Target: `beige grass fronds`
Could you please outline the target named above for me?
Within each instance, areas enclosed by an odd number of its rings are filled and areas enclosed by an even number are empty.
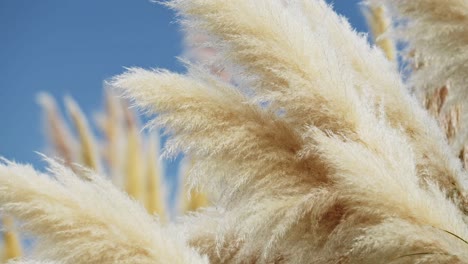
[[[179,167],[179,175],[180,186],[179,186],[181,205],[182,208],[185,213],[197,211],[199,209],[207,207],[209,205],[209,201],[207,196],[204,192],[199,189],[190,187],[188,181],[189,177],[189,173],[193,166],[194,162],[190,158],[186,157],[181,163]]]
[[[164,172],[159,157],[160,144],[159,141],[159,136],[154,134],[154,133],[149,135],[147,144],[146,165],[146,195],[147,193],[146,202],[146,207],[148,211],[152,214],[156,214],[162,219],[167,219],[165,202],[164,201],[165,193],[165,189],[162,184]]]
[[[384,5],[380,6],[370,5],[362,9],[366,19],[368,25],[369,25],[375,44],[381,48],[388,59],[393,62],[396,62],[396,51],[395,44],[392,38],[387,36],[390,32],[392,25],[390,17]]]
[[[49,159],[49,167],[48,172],[53,178],[34,171],[31,167],[21,165],[6,161],[0,164],[0,201],[3,211],[26,223],[23,227],[39,239],[36,259],[57,261],[61,263],[195,263],[208,263],[205,259],[184,244],[184,238],[174,230],[163,229],[155,218],[150,216],[143,207],[115,188],[111,183],[89,171],[85,181],[68,169]]]
[[[72,163],[76,161],[76,157],[78,154],[76,150],[78,148],[78,144],[72,135],[66,122],[65,122],[58,109],[55,101],[49,94],[45,93],[40,93],[37,97],[38,102],[43,110],[44,115],[46,132],[48,140],[52,144],[55,155],[59,156],[70,167]]]
[[[70,97],[65,97],[65,104],[70,115],[73,124],[78,134],[80,145],[81,163],[87,167],[97,171],[101,170],[100,169],[98,158],[96,141],[91,131],[87,120],[76,102]]]
[[[134,198],[140,201],[143,205],[146,203],[145,198],[146,197],[145,180],[146,177],[144,167],[145,162],[144,162],[140,132],[137,125],[134,114],[128,110],[124,110],[125,121],[126,125],[126,135],[127,139],[125,162],[125,179],[126,183],[125,187],[128,194]]]

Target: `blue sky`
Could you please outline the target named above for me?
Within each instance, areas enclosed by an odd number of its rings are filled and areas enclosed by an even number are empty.
[[[184,71],[175,57],[181,54],[181,36],[171,11],[161,6],[144,0],[0,0],[0,118],[1,122],[0,137],[0,155],[23,163],[29,163],[41,167],[40,158],[33,151],[43,151],[46,143],[42,130],[40,110],[35,99],[38,92],[47,91],[60,101],[65,95],[71,95],[80,105],[88,116],[101,109],[103,97],[102,83],[106,79],[124,71],[123,67],[134,66],[149,68],[164,68],[174,71]],[[356,0],[336,0],[334,4],[336,10],[350,19],[353,26],[359,31],[367,31]]]

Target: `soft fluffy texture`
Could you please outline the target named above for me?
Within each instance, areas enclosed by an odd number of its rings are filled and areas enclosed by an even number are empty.
[[[454,107],[461,107],[461,127],[455,138],[451,141],[454,152],[458,154],[468,141],[468,86],[468,0],[448,0],[444,1],[432,0],[416,0],[412,1],[398,0],[371,0],[371,2],[386,4],[393,12],[395,19],[398,23],[396,39],[407,44],[405,57],[412,68],[410,83],[422,100],[428,99],[438,90],[444,87],[449,89],[448,95],[442,111],[444,115],[448,115]]]
[[[79,146],[75,139],[73,138],[72,134],[63,118],[60,114],[58,107],[53,97],[46,93],[40,93],[37,97],[37,101],[43,110],[44,128],[48,137],[49,144],[53,150],[55,155],[61,157],[65,163],[69,166],[78,159],[79,154],[77,150]],[[47,151],[51,152],[53,151],[49,150]]]
[[[87,167],[96,171],[100,171],[101,167],[98,160],[97,146],[95,140],[91,131],[87,120],[85,116],[76,102],[70,97],[65,97],[65,103],[69,113],[78,135],[80,143],[80,160],[83,165]]]
[[[467,238],[468,231],[461,212],[437,187],[430,183],[423,189],[419,183],[414,156],[402,132],[394,129],[383,119],[375,116],[373,109],[361,101],[359,107],[367,129],[357,130],[366,141],[354,140],[311,126],[302,138],[276,115],[249,102],[249,98],[241,95],[235,88],[223,82],[213,79],[194,69],[189,77],[162,71],[133,70],[113,80],[113,85],[125,90],[125,94],[133,96],[139,106],[160,114],[153,123],[166,127],[174,138],[167,148],[168,154],[181,150],[194,157],[198,171],[192,180],[220,198],[216,202],[222,213],[202,213],[188,222],[186,229],[192,238],[192,245],[209,255],[214,263],[226,262],[241,263],[245,261],[301,263],[312,260],[322,263],[332,263],[346,257],[354,263],[373,263],[383,255],[397,256],[432,247],[454,258],[464,258],[464,249],[456,239],[447,238],[449,245],[442,247],[435,238],[443,229]],[[411,228],[432,227],[427,237],[398,233],[389,235],[388,239],[403,239],[414,242],[415,247],[396,248],[395,244],[375,248],[369,244],[374,232],[381,232],[380,225],[386,228],[390,225],[402,225]],[[375,255],[368,255],[369,247],[380,252]],[[438,260],[440,256],[436,255],[431,260]]]
[[[279,1],[231,1],[227,3],[220,1],[187,1],[179,0],[166,3],[178,11],[182,17],[181,22],[189,32],[203,31],[213,39],[211,43],[220,54],[219,58],[227,65],[234,65],[239,72],[237,79],[241,79],[245,90],[253,89],[253,98],[260,102],[266,102],[272,110],[284,113],[284,119],[296,130],[302,132],[310,125],[356,138],[357,126],[366,124],[361,120],[356,97],[371,94],[366,100],[372,100],[377,112],[381,107],[392,126],[403,129],[409,138],[408,143],[412,145],[416,157],[420,178],[434,180],[455,200],[461,202],[460,209],[467,210],[468,200],[466,193],[466,174],[462,170],[456,154],[451,151],[445,142],[444,135],[437,125],[409,94],[393,64],[388,61],[379,49],[369,47],[366,38],[355,33],[345,19],[339,16],[323,1],[291,1],[285,6]]]
[[[178,11],[188,31],[200,30],[209,36],[223,63],[233,66],[237,85],[228,84],[189,64],[189,74],[184,76],[161,70],[151,71],[135,68],[111,80],[111,85],[119,88],[139,106],[158,115],[152,124],[164,127],[173,138],[166,149],[169,156],[182,151],[196,160],[191,184],[204,186],[212,193],[217,207],[186,219],[185,227],[192,245],[208,255],[213,263],[243,263],[248,262],[271,263],[371,263],[460,262],[466,258],[468,230],[464,220],[466,209],[466,176],[457,159],[450,151],[442,133],[436,124],[409,94],[393,66],[379,50],[369,47],[365,39],[355,34],[344,19],[338,16],[322,1],[290,1],[285,5],[278,1],[173,0],[166,4]]]
[[[466,174],[456,156],[451,152],[444,135],[436,123],[409,93],[394,66],[379,49],[372,47],[323,1],[221,0],[173,0],[165,3],[177,11],[186,30],[203,33],[218,55],[215,60],[229,68],[232,77],[232,84],[203,66],[187,65],[188,74],[133,68],[109,81],[109,85],[115,88],[141,108],[156,115],[149,125],[163,127],[170,138],[165,147],[167,157],[183,152],[195,161],[188,183],[194,188],[201,187],[209,193],[213,206],[183,218],[166,229],[156,224],[134,204],[94,175],[80,179],[71,176],[69,171],[54,164],[54,174],[60,184],[51,180],[28,182],[13,163],[2,167],[5,173],[0,173],[0,186],[11,186],[2,197],[2,208],[28,222],[36,233],[50,240],[41,251],[44,255],[67,261],[115,261],[141,263],[159,260],[168,263],[196,263],[206,261],[201,255],[207,255],[211,263],[463,263],[468,259],[468,242]],[[104,242],[93,246],[82,244],[88,234],[82,230],[57,230],[56,219],[80,224],[80,211],[87,217],[85,231],[98,226]],[[62,239],[77,251],[76,255],[51,246]],[[64,200],[45,199],[56,192],[40,192],[55,187]],[[20,181],[7,180],[6,174],[15,175]],[[45,212],[43,218],[37,218],[34,210]],[[131,211],[130,219],[116,213]]]
[[[389,36],[392,31],[392,25],[391,20],[385,7],[381,5],[372,5],[368,6],[365,6],[362,10],[373,37],[375,44],[382,49],[387,58],[391,61],[396,62],[396,48],[395,43],[391,37]]]
[[[63,263],[208,263],[205,259],[184,244],[183,237],[174,230],[167,230],[162,228],[156,219],[147,214],[144,208],[114,187],[110,182],[90,172],[84,173],[82,177],[78,177],[71,170],[60,165],[53,161],[48,160],[50,167],[48,171],[49,176],[35,172],[32,168],[6,161],[0,165],[0,201],[2,210],[25,223],[23,228],[38,237],[37,259],[56,261]]]

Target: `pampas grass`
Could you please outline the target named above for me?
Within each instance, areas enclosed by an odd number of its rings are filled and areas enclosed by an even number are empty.
[[[46,93],[42,93],[38,95],[37,100],[44,112],[45,121],[44,122],[48,139],[52,147],[58,156],[60,156],[68,166],[72,166],[70,165],[77,160],[76,156],[77,143],[73,137],[70,130],[61,116],[54,99]]]
[[[90,130],[88,122],[86,118],[79,107],[72,98],[68,97],[65,99],[65,103],[78,135],[80,144],[80,159],[82,164],[91,169],[95,170],[99,170],[99,166],[97,158],[97,147],[91,131]]]
[[[201,29],[216,39],[213,43],[230,63],[238,65],[243,75],[251,75],[246,84],[255,91],[253,96],[242,95],[241,90],[206,76],[201,70],[190,66],[189,77],[160,71],[133,69],[114,80],[113,84],[135,99],[138,105],[159,114],[154,123],[167,128],[175,136],[168,154],[180,149],[194,157],[199,173],[193,176],[199,185],[220,191],[217,204],[226,210],[219,221],[217,233],[199,231],[192,241],[215,262],[224,262],[219,256],[227,253],[233,262],[252,260],[263,262],[335,262],[343,258],[356,263],[373,263],[383,256],[412,253],[419,247],[403,249],[394,245],[377,248],[355,242],[373,225],[376,231],[397,214],[408,227],[430,226],[437,230],[459,227],[452,233],[466,233],[466,225],[463,220],[464,200],[463,172],[443,140],[443,135],[436,125],[408,94],[395,71],[379,51],[373,50],[321,1],[304,1],[286,8],[274,1],[239,1],[226,3],[219,1],[170,1],[169,5],[179,11],[188,30]],[[427,237],[405,237],[424,248],[435,245],[452,258],[462,259],[466,248],[454,246],[460,241],[446,247]],[[327,32],[321,31],[315,13],[327,13]],[[267,108],[258,108],[257,101],[268,101]],[[376,255],[366,254],[370,247],[375,251]],[[449,200],[439,187],[447,191]],[[434,261],[441,256],[431,256]]]
[[[169,213],[166,208],[165,196],[167,191],[165,186],[163,165],[159,160],[161,147],[160,143],[161,137],[157,132],[143,133],[140,123],[133,110],[129,108],[128,104],[116,96],[113,92],[106,90],[105,101],[106,105],[105,112],[98,114],[96,119],[98,126],[102,133],[104,139],[98,140],[99,136],[92,135],[86,116],[79,114],[79,121],[86,124],[85,134],[93,144],[96,163],[103,164],[103,168],[115,185],[125,190],[130,196],[144,204],[149,212],[163,218],[169,217]],[[44,93],[39,96],[46,117],[45,127],[58,127],[63,131],[67,133],[70,144],[62,137],[56,136],[61,134],[46,130],[51,145],[49,151],[57,157],[63,160],[66,165],[72,168],[79,165],[93,169],[82,159],[75,157],[71,160],[66,159],[63,148],[73,153],[79,153],[81,149],[90,149],[74,144],[74,139],[66,121],[61,116],[57,109],[56,103],[50,95]],[[181,162],[180,167],[182,185],[178,188],[180,192],[180,199],[184,204],[182,213],[188,211],[194,211],[209,204],[205,194],[186,188],[183,184],[186,180],[188,166]],[[74,103],[74,108],[79,109],[78,105]],[[82,171],[78,168],[78,174]],[[55,109],[52,113],[50,109]]]
[[[190,182],[186,181],[190,178],[190,171],[193,169],[194,163],[190,158],[186,158],[181,162],[179,174],[179,178],[183,183],[183,187],[180,191],[182,192],[180,205],[183,212],[187,212],[196,211],[209,205],[209,200],[205,192],[200,191],[200,187],[196,187],[190,186]]]
[[[382,49],[386,56],[390,61],[396,61],[396,49],[394,41],[388,36],[385,36],[385,34],[389,34],[391,27],[392,27],[388,12],[384,6],[373,5],[368,8],[364,8],[363,11],[373,36],[375,40],[376,45]]]
[[[393,65],[389,63],[379,50],[371,49],[364,38],[354,34],[348,23],[338,16],[322,1],[300,1],[286,8],[279,2],[268,3],[263,1],[237,1],[227,4],[214,1],[172,1],[168,3],[181,12],[185,19],[181,23],[190,31],[202,30],[212,33],[213,38],[220,38],[224,41],[213,41],[219,46],[220,58],[228,58],[230,63],[239,64],[238,68],[246,69],[240,73],[243,78],[249,77],[248,87],[256,90],[256,100],[270,102],[274,111],[285,111],[285,117],[292,126],[304,128],[311,124],[324,129],[352,136],[356,129],[357,121],[361,115],[357,110],[355,96],[371,91],[376,107],[381,103],[390,121],[396,127],[402,127],[407,131],[419,160],[420,175],[435,180],[457,200],[465,200],[462,194],[462,173],[454,160],[446,158],[454,155],[441,143],[444,136],[426,113],[417,108],[414,99],[409,97]],[[326,89],[314,89],[314,87],[326,87]],[[238,17],[241,9],[243,18]]]
[[[66,98],[66,104],[70,109],[72,122],[75,126],[80,144],[76,145],[72,144],[66,145],[67,142],[63,142],[71,152],[81,153],[84,158],[76,157],[75,159],[64,163],[72,167],[80,165],[98,172],[107,173],[111,179],[118,187],[126,190],[130,195],[144,204],[146,203],[146,195],[145,188],[146,172],[144,166],[148,166],[145,158],[148,152],[158,150],[146,149],[143,148],[144,141],[147,141],[144,134],[140,134],[140,128],[134,113],[128,109],[127,105],[107,90],[106,97],[106,112],[98,114],[97,121],[104,137],[102,142],[91,132],[91,128],[87,119],[82,113],[77,104],[70,98]],[[47,133],[50,137],[52,145],[49,151],[57,157],[66,161],[62,155],[61,149],[56,147],[53,143],[60,140],[55,134]],[[69,130],[68,125],[63,119],[51,118],[53,119],[46,119],[46,127],[53,127],[55,123],[65,130]],[[153,160],[147,162],[152,164],[154,170],[160,167],[156,155]],[[42,103],[45,114],[49,116],[48,108]],[[47,96],[48,101],[55,103],[49,95],[43,94],[42,97]],[[103,164],[98,171],[93,164]],[[82,170],[78,168],[77,174]],[[72,136],[71,142],[75,141]],[[57,111],[56,116],[60,116]],[[152,144],[151,147],[157,147]],[[162,198],[159,199],[161,203]]]
[[[129,198],[108,181],[83,168],[75,167],[79,177],[69,169],[51,160],[47,177],[27,167],[8,162],[0,166],[0,208],[25,223],[24,228],[37,235],[42,243],[37,252],[37,259],[75,263],[465,263],[468,258],[468,176],[462,164],[466,159],[465,149],[455,151],[453,141],[458,142],[466,126],[463,122],[464,108],[456,108],[449,97],[464,90],[441,86],[422,103],[410,93],[415,82],[405,83],[395,64],[388,45],[370,46],[365,36],[358,34],[322,0],[273,1],[269,0],[172,0],[163,3],[177,12],[181,26],[193,36],[203,36],[203,45],[213,50],[210,63],[186,62],[187,74],[174,73],[161,69],[130,68],[124,73],[109,80],[106,84],[153,118],[146,127],[163,129],[168,137],[163,155],[171,158],[183,152],[191,162],[186,178],[188,192],[201,190],[207,193],[210,203],[166,225],[148,215],[143,205],[151,212],[162,210],[152,200],[158,187],[156,169],[145,162],[145,157],[154,160],[155,152],[143,155],[141,138],[136,133],[138,126],[132,114],[124,109],[120,114],[109,99],[107,118],[124,120],[123,131],[126,153],[124,160],[107,152],[112,165],[124,167],[127,192],[141,203]],[[448,22],[453,28],[453,44],[463,48],[462,27],[449,19],[440,22],[433,2],[423,6],[420,2],[388,1],[388,9],[408,17],[408,32],[420,23],[435,24]],[[376,36],[383,34],[391,43],[395,35],[384,33],[387,24],[377,1],[369,1]],[[438,61],[454,64],[450,83],[455,83],[466,74],[460,60],[441,57]],[[462,1],[447,2],[445,9],[462,20],[468,9]],[[102,124],[110,144],[119,140],[111,121]],[[224,65],[230,81],[213,71],[213,65]],[[414,69],[414,75],[429,74],[431,66],[424,70]],[[404,33],[409,40],[422,45],[412,33]],[[442,78],[448,72],[440,72],[433,75]],[[438,50],[436,57],[449,54]]]
[[[405,58],[414,69],[411,75],[410,84],[420,99],[424,101],[441,89],[448,89],[446,101],[440,114],[447,117],[460,110],[460,121],[465,124],[468,122],[467,98],[468,92],[467,84],[468,58],[468,52],[466,48],[468,44],[468,30],[466,25],[468,21],[468,3],[464,1],[453,0],[447,1],[393,1],[377,0],[371,2],[378,2],[386,4],[393,10],[394,18],[400,24],[397,28],[397,40],[404,42],[407,46]],[[468,140],[467,125],[462,125],[457,133],[451,136],[450,145],[455,153],[461,153]],[[445,122],[444,117],[441,123],[443,127]]]
[[[8,260],[17,258],[21,256],[22,252],[21,244],[20,243],[20,239],[16,231],[15,232],[14,220],[13,218],[8,216],[4,216],[2,220],[3,228],[6,230],[3,230],[3,238],[4,248],[3,257],[2,261],[6,261]]]
[[[152,214],[156,214],[160,216],[160,218],[166,218],[166,206],[163,202],[164,192],[165,189],[162,180],[164,174],[161,164],[157,162],[159,158],[159,153],[156,151],[160,149],[159,144],[159,138],[156,134],[151,134],[149,139],[148,146],[149,146],[146,158],[146,184],[145,184],[147,192],[146,201],[146,207],[148,211]]]
[[[125,171],[127,176],[126,179],[125,186],[127,193],[134,198],[143,202],[144,204],[144,197],[146,196],[144,186],[144,167],[143,158],[140,156],[142,152],[142,145],[138,133],[137,126],[130,112],[126,114],[127,132],[127,139],[125,162]]]
[[[206,263],[199,255],[185,246],[176,233],[171,234],[168,230],[162,229],[158,221],[146,213],[145,209],[119,191],[109,182],[91,172],[84,172],[86,179],[79,178],[69,169],[49,160],[49,166],[48,172],[52,178],[46,176],[36,172],[30,167],[7,162],[0,165],[0,193],[2,209],[6,212],[16,216],[20,220],[27,223],[23,227],[40,238],[39,259],[60,261],[62,263]]]

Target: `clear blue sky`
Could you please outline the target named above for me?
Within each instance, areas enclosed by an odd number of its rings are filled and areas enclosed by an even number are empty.
[[[175,57],[181,54],[181,36],[171,11],[148,0],[0,0],[0,155],[19,162],[30,163],[40,167],[40,158],[33,152],[43,150],[46,143],[42,131],[40,110],[34,99],[39,91],[47,91],[60,101],[66,95],[71,95],[82,107],[88,116],[100,109],[102,105],[102,84],[105,79],[123,72],[123,67],[134,66],[149,68],[166,68],[173,71],[183,71]],[[358,31],[367,31],[356,0],[336,0],[334,4],[336,10],[347,17]]]

